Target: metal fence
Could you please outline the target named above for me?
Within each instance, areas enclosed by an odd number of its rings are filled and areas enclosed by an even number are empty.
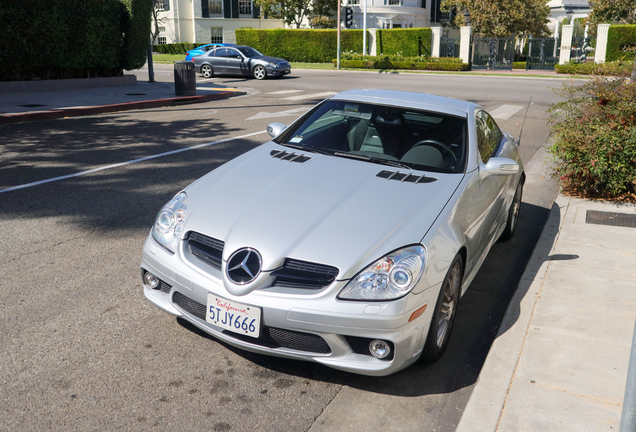
[[[440,50],[439,57],[459,57],[460,47],[459,40],[443,37],[440,40]]]
[[[472,70],[486,69],[491,70],[512,70],[515,51],[515,36],[507,38],[481,38],[477,37],[473,39],[472,50]]]
[[[572,41],[571,48],[570,60],[577,63],[594,62],[594,47],[591,46],[590,42],[590,38],[582,37],[573,37]]]
[[[559,63],[560,45],[560,40],[553,38],[533,38],[531,37],[528,42],[528,48],[526,64],[526,69],[543,70],[554,70],[554,66]]]

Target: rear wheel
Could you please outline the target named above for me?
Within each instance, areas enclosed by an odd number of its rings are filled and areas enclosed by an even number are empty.
[[[259,80],[262,80],[267,77],[267,73],[265,67],[261,66],[262,65],[258,65],[253,68],[253,77]]]
[[[201,75],[206,78],[209,78],[213,76],[213,69],[208,65],[205,65],[201,66]]]
[[[514,198],[508,213],[507,221],[506,226],[500,237],[500,240],[505,241],[510,240],[513,236],[516,230],[518,222],[520,210],[523,191],[523,178],[519,183],[516,189]]]
[[[456,314],[457,305],[459,300],[463,274],[463,261],[461,256],[457,255],[453,261],[444,279],[434,311],[425,345],[421,356],[424,361],[430,362],[438,360],[444,352],[448,343]]]

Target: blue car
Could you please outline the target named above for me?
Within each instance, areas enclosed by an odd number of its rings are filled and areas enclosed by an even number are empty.
[[[198,47],[192,50],[187,51],[185,61],[193,61],[193,57],[196,56],[201,55],[210,50],[220,46],[236,46],[235,44],[227,43],[212,43],[210,44],[205,44]]]

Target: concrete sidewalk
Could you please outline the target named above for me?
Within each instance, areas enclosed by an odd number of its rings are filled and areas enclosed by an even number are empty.
[[[502,323],[456,432],[571,431],[618,431],[636,312],[636,211],[635,205],[617,204],[570,198],[560,195],[551,210],[551,214]],[[595,224],[599,222],[615,225]]]
[[[192,103],[198,103],[246,94],[242,91],[208,82],[196,84],[196,96],[176,96],[174,82],[138,82],[134,74],[122,77],[113,77],[106,87],[99,78],[93,80],[99,87],[77,88],[76,84],[77,80],[53,80],[49,82],[37,81],[31,82],[32,88],[21,86],[17,83],[14,91],[4,88],[0,92],[0,125],[3,124],[96,114],[102,113],[170,106]],[[48,84],[48,88],[41,85]]]

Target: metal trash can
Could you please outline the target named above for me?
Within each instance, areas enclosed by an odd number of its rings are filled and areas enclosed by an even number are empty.
[[[174,71],[175,93],[178,96],[196,96],[196,79],[194,62],[190,61],[174,61]]]

